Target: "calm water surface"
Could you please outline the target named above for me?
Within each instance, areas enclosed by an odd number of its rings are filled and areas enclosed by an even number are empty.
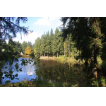
[[[1,79],[1,84],[5,84],[6,81],[10,81],[11,83],[22,82],[24,80],[29,80],[27,81],[34,79],[36,79],[37,76],[35,71],[37,67],[32,64],[34,64],[34,60],[33,63],[32,61],[30,65],[28,62],[25,66],[23,65],[24,66],[21,65],[22,61],[20,60],[25,59],[29,60],[31,58],[18,58],[18,62],[17,62],[14,61],[12,65],[13,66],[7,65],[3,66],[2,70],[3,74],[2,78],[3,77],[5,77]],[[19,70],[21,67],[22,71],[17,70],[19,71],[17,71],[15,67],[15,64],[18,63],[19,65]],[[5,68],[6,67],[8,68]],[[17,74],[19,75],[16,75]]]
[[[82,70],[82,67],[76,66],[74,66],[70,64],[67,63],[63,64],[65,63],[60,63],[56,61],[50,60],[40,60],[40,63],[35,65],[33,65],[36,60],[34,59],[32,63],[31,61],[31,64],[28,63],[24,66],[21,65],[22,59],[26,59],[28,60],[31,58],[24,58],[20,57],[19,59],[18,57],[19,62],[18,60],[19,68],[22,68],[22,71],[18,71],[16,70],[15,65],[17,62],[14,61],[12,66],[7,65],[7,68],[5,68],[6,64],[2,69],[3,75],[2,77],[5,77],[1,79],[1,84],[5,84],[6,81],[10,81],[10,83],[22,82],[24,80],[29,80],[27,81],[33,80],[37,78],[37,79],[39,78],[43,80],[50,80],[60,82],[69,82],[73,84],[80,83],[82,84],[83,81],[85,81],[85,74]]]

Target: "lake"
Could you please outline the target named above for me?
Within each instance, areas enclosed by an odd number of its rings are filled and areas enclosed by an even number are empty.
[[[28,62],[25,66],[23,65],[22,67],[21,63],[22,61],[20,60],[24,59],[28,60],[31,58],[24,58],[20,57],[19,59],[18,57],[18,62],[17,62],[14,61],[12,65],[13,66],[8,65],[4,65],[2,69],[1,69],[3,73],[3,76],[1,77],[5,77],[1,79],[1,84],[5,84],[6,81],[10,81],[11,83],[22,82],[24,80],[31,81],[29,80],[36,79],[37,76],[35,71],[37,67],[32,64],[34,64],[34,60],[33,63],[32,61],[30,65]],[[15,65],[17,63],[19,64],[19,70],[21,67],[22,71],[16,70]]]
[[[31,58],[26,58],[20,57],[19,59],[18,57],[18,62],[16,62],[14,61],[12,65],[13,66],[8,65],[4,65],[2,69],[3,75],[2,77],[5,77],[0,79],[1,83],[1,84],[5,84],[7,82],[14,83],[18,82],[27,81],[25,80],[30,81],[36,79],[40,79],[46,81],[46,80],[48,81],[49,80],[57,82],[64,82],[74,84],[72,85],[79,84],[79,86],[80,86],[85,83],[85,87],[86,85],[86,73],[82,71],[83,69],[83,67],[74,65],[74,67],[72,64],[68,63],[61,63],[57,61],[51,60],[40,60],[40,63],[35,65],[34,66],[34,62],[37,60],[35,59],[32,60],[34,61],[29,64],[28,62],[25,66],[23,66],[21,65],[22,59],[30,60],[29,59]],[[15,67],[15,64],[17,63],[19,64],[19,68],[23,69],[21,71],[17,71]]]

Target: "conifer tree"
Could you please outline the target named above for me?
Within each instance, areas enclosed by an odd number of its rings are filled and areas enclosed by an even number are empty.
[[[41,54],[44,54],[45,57],[45,52],[46,42],[45,35],[44,33],[41,37]]]
[[[46,43],[45,50],[46,54],[47,52],[47,57],[49,53],[50,55],[50,40],[49,31],[48,31],[45,37],[46,42],[44,43]]]
[[[72,33],[72,38],[74,42],[75,40],[77,49],[81,51],[81,54],[80,54],[83,59],[85,59],[86,62],[85,62],[87,65],[88,59],[93,59],[93,63],[96,70],[97,68],[97,56],[100,55],[103,45],[104,41],[105,43],[106,37],[104,36],[106,33],[105,29],[106,27],[106,18],[98,17],[65,17],[61,18],[64,25],[69,19],[68,25],[67,23],[67,28],[66,28],[63,30],[64,34],[65,32],[64,37],[66,37],[66,34]]]
[[[39,37],[35,40],[34,49],[34,53],[35,57],[40,57],[41,55],[41,39]]]

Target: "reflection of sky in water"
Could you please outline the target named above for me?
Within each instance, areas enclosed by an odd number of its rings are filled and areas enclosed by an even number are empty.
[[[6,71],[9,72],[10,68],[13,72],[12,76],[13,75],[15,75],[17,73],[19,75],[16,77],[14,77],[19,79],[14,79],[12,80],[8,78],[4,78],[2,81],[2,84],[6,83],[5,82],[5,81],[10,80],[12,84],[13,83],[20,82],[24,80],[28,80],[28,81],[32,79],[36,79],[37,76],[35,72],[36,67],[32,64],[34,64],[34,62],[31,62],[31,64],[27,63],[28,64],[24,66],[24,64],[22,67],[21,63],[22,63],[21,59],[27,59],[27,60],[30,58],[19,58],[18,60],[20,61],[16,62],[13,62],[12,66],[7,65],[7,68],[5,68],[6,64],[2,69],[2,72]],[[17,70],[16,72],[15,65],[17,62],[19,65],[19,69],[22,68],[22,71],[17,72]],[[3,74],[3,77],[5,77],[5,74]]]

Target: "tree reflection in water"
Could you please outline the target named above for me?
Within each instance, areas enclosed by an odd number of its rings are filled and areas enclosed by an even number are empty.
[[[44,62],[42,59],[40,63],[40,68],[36,70],[36,73],[40,79],[41,76],[43,80],[49,80],[57,82],[71,83],[73,85],[77,84],[79,86],[85,85],[86,87],[87,82],[86,78],[86,74],[83,70],[83,66],[77,65],[73,65],[69,63],[60,63],[56,61],[50,60],[45,60],[45,63],[46,63],[44,67],[43,62]]]
[[[20,81],[26,80],[31,81],[29,80],[40,79],[46,81],[60,82],[65,83],[70,83],[71,85],[72,86],[77,84],[77,86],[87,86],[87,76],[85,72],[83,70],[83,66],[70,64],[71,63],[61,63],[56,61],[50,60],[40,60],[40,63],[39,63],[35,65],[32,65],[35,63],[31,62],[31,64],[27,63],[25,66],[19,65],[19,69],[21,66],[22,70],[20,71],[19,71],[15,69],[14,70],[14,66],[10,66],[10,67],[2,71],[3,73],[1,80],[1,83],[4,84],[6,80],[7,82],[11,81],[11,83],[22,82]],[[19,58],[19,64],[20,62],[22,58]],[[45,64],[45,65],[42,64],[46,63]],[[3,78],[4,76],[4,80]],[[35,61],[36,63],[36,60]]]

